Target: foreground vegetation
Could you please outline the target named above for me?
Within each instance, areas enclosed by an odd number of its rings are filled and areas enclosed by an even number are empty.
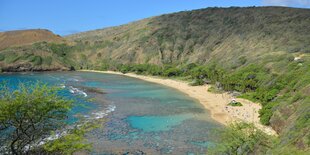
[[[72,127],[65,130],[66,122],[65,122],[68,117],[68,111],[71,110],[73,102],[58,95],[58,88],[48,86],[45,84],[39,83],[33,84],[20,84],[17,89],[13,90],[9,88],[4,84],[1,85],[0,90],[1,94],[0,99],[0,154],[12,154],[16,155],[27,154],[71,154],[76,151],[89,149],[90,145],[85,142],[84,135],[93,126],[89,124],[85,124],[79,127]],[[61,134],[61,136],[57,136],[56,133]],[[49,139],[49,137],[54,137],[56,138]]]
[[[221,130],[215,132],[216,136],[219,137],[217,142],[211,148],[208,152],[209,154],[220,155],[235,155],[256,154],[267,154],[268,150],[272,149],[276,140],[276,137],[272,137],[265,134],[265,133],[258,129],[252,124],[242,123],[237,123],[235,122],[231,124],[228,127]]]
[[[261,155],[259,154],[264,154],[279,155],[277,154],[286,155],[307,155],[308,152],[301,150],[297,149],[291,145],[287,145],[283,150],[276,147],[280,140],[276,137],[268,135],[263,132],[259,129],[256,128],[253,124],[249,124],[240,122],[233,122],[227,127],[220,130],[215,131],[213,135],[217,137],[217,141],[210,148],[207,154],[222,155],[241,155],[256,154]]]

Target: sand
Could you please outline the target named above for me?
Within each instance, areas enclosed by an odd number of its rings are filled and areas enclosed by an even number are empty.
[[[276,135],[276,133],[271,127],[262,125],[259,121],[259,116],[258,112],[261,107],[260,103],[254,103],[250,101],[245,99],[235,98],[231,95],[227,93],[217,94],[209,92],[210,85],[196,86],[190,86],[187,82],[171,79],[167,79],[159,77],[138,75],[131,73],[123,74],[119,72],[107,71],[83,70],[83,71],[103,73],[123,75],[155,83],[160,84],[174,88],[188,95],[193,98],[197,99],[205,108],[209,110],[212,118],[222,124],[227,125],[235,121],[241,121],[245,122],[252,123],[258,128],[270,135]],[[240,102],[244,105],[239,107],[228,106],[228,105],[234,98],[238,102]]]

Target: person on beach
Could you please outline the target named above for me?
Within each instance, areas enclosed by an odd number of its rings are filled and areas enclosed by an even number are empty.
[[[231,103],[236,103],[236,99],[234,98],[233,97]]]

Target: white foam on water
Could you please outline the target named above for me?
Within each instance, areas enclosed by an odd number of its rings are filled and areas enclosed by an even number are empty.
[[[97,112],[93,112],[92,115],[93,113],[93,118],[95,119],[99,119],[103,118],[109,114],[110,113],[114,111],[115,111],[116,107],[115,105],[109,105],[105,110]]]
[[[32,145],[27,145],[25,146],[25,150],[24,150],[25,152],[36,146],[40,146],[46,144],[47,142],[55,140],[62,137],[63,135],[64,137],[67,133],[67,130],[61,130],[63,131],[58,131],[53,135],[51,135],[46,138],[42,139],[39,143]],[[72,127],[68,127],[67,129],[72,129]]]
[[[87,120],[90,121],[93,119],[100,119],[106,116],[110,113],[114,111],[115,111],[116,107],[115,105],[109,105],[107,108],[102,111],[92,113],[93,117],[92,117],[88,115],[83,116],[90,119]],[[71,126],[67,127],[67,129],[59,131],[57,131],[54,135],[50,135],[50,136],[42,140],[38,145],[43,145],[49,141],[52,141],[62,137],[66,135],[67,134],[68,134],[67,130],[72,129],[74,128],[72,126],[70,127]],[[78,124],[77,127],[83,126],[82,125],[82,124]],[[31,148],[31,146],[27,147],[30,148]]]
[[[66,88],[65,84],[60,84],[60,88],[64,89],[65,88]]]
[[[59,77],[54,77],[56,76],[48,75],[52,78],[57,80],[61,80],[60,79]]]
[[[83,91],[79,89],[72,86],[69,86],[69,92],[73,94],[77,94],[82,95],[85,97],[89,96],[86,94],[88,93],[86,93]]]
[[[73,81],[77,82],[81,80],[74,78],[69,78],[68,81]]]

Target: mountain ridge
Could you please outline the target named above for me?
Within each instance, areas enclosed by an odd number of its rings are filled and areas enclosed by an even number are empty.
[[[52,32],[46,29],[28,29],[26,30],[20,30],[10,31],[0,32],[0,50],[3,49],[14,46],[19,46],[23,45],[32,44],[36,42],[40,42],[44,41],[51,42],[63,43],[65,40],[61,37],[58,35],[53,34]]]
[[[164,15],[150,18],[129,24],[111,28],[87,32],[64,37],[72,41],[76,40],[87,42],[95,46],[103,42],[107,44],[106,47],[100,48],[99,52],[103,55],[110,55],[112,59],[123,61],[130,63],[145,63],[149,61],[156,64],[173,63],[188,62],[197,62],[204,63],[211,59],[222,59],[223,55],[228,48],[235,50],[227,51],[236,55],[259,50],[263,52],[273,51],[300,52],[310,52],[310,47],[302,42],[309,39],[308,27],[310,10],[306,9],[295,9],[279,7],[255,7],[253,8],[211,8]],[[272,42],[277,45],[267,45]],[[297,37],[291,39],[290,35]],[[275,50],[271,48],[280,48]],[[259,55],[259,52],[253,54]],[[200,59],[203,57],[207,59]],[[276,25],[273,27],[269,26]]]

